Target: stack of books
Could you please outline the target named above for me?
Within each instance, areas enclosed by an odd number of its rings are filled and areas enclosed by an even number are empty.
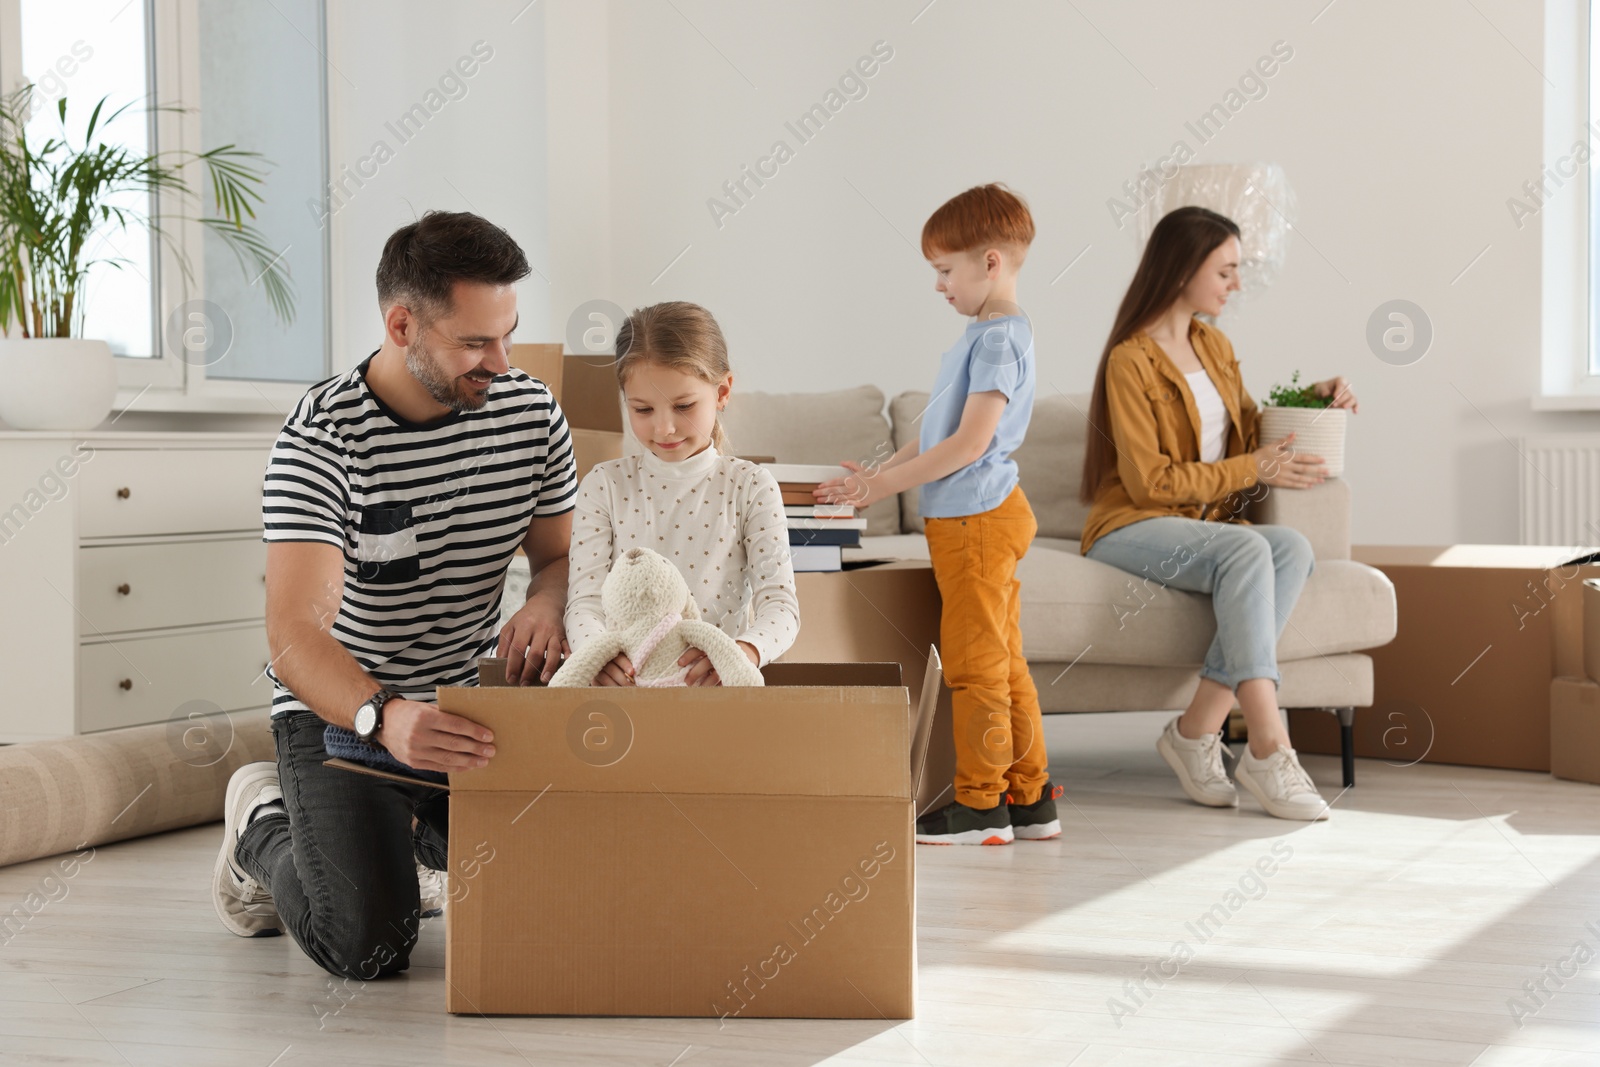
[[[812,492],[820,483],[849,475],[850,471],[842,466],[766,463],[766,467],[778,481],[787,522],[792,564],[794,571],[838,571],[842,569],[842,550],[847,547],[860,547],[862,533],[867,524],[851,504],[819,504]]]

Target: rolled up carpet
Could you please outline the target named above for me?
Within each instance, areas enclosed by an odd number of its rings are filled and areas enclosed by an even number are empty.
[[[167,722],[105,731],[74,737],[0,747],[0,866],[221,819],[227,782],[233,771],[243,763],[275,759],[267,710],[175,718]]]

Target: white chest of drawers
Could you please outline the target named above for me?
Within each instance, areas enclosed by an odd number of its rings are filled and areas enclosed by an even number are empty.
[[[34,740],[187,717],[194,712],[245,710],[270,705],[264,618],[264,546],[261,541],[261,483],[272,435],[215,433],[172,434],[126,433],[53,434],[0,432],[0,743]]]

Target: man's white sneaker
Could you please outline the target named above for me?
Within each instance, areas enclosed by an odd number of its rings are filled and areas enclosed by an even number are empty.
[[[212,889],[213,902],[219,919],[230,932],[242,937],[274,936],[282,932],[280,920],[270,895],[260,883],[244,871],[235,858],[236,846],[254,811],[260,805],[283,800],[276,763],[258,762],[241,766],[230,778],[225,797],[224,820],[224,837],[214,869]]]
[[[1247,750],[1240,759],[1236,772],[1237,781],[1253,794],[1269,814],[1279,818],[1306,821],[1315,821],[1328,818],[1328,808],[1310,777],[1299,764],[1295,751],[1287,746],[1281,745],[1266,759],[1257,759]]]
[[[1157,741],[1157,751],[1175,772],[1185,793],[1198,804],[1216,807],[1236,807],[1238,803],[1237,791],[1227,775],[1222,762],[1220,737],[1215,733],[1193,740],[1182,737],[1177,728],[1178,717],[1168,723]]]
[[[418,861],[417,870],[421,903],[421,916],[425,918],[436,917],[443,914],[448,898],[448,877],[445,872],[431,869]]]

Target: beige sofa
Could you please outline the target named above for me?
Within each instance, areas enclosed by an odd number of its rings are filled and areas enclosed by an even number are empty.
[[[1079,540],[1087,509],[1076,500],[1087,426],[1088,396],[1056,394],[1038,397],[1025,443],[1015,454],[1021,481],[1040,525],[1033,547],[1020,565],[1024,648],[1046,713],[1180,709],[1188,704],[1215,627],[1209,597],[1136,583],[1131,574],[1079,555]],[[1381,572],[1350,560],[1350,492],[1343,479],[1331,479],[1311,490],[1272,490],[1252,509],[1251,521],[1294,526],[1310,539],[1318,561],[1279,643],[1280,702],[1284,708],[1319,708],[1338,713],[1343,730],[1345,785],[1353,784],[1350,729],[1356,708],[1372,705],[1373,665],[1363,651],[1389,643],[1396,634],[1396,600],[1392,585]],[[731,452],[774,456],[779,462],[816,463],[885,458],[915,436],[927,393],[904,392],[886,406],[881,390],[868,386],[808,395],[735,392],[723,417]],[[928,558],[914,491],[872,506],[861,550],[847,550],[847,558]]]

